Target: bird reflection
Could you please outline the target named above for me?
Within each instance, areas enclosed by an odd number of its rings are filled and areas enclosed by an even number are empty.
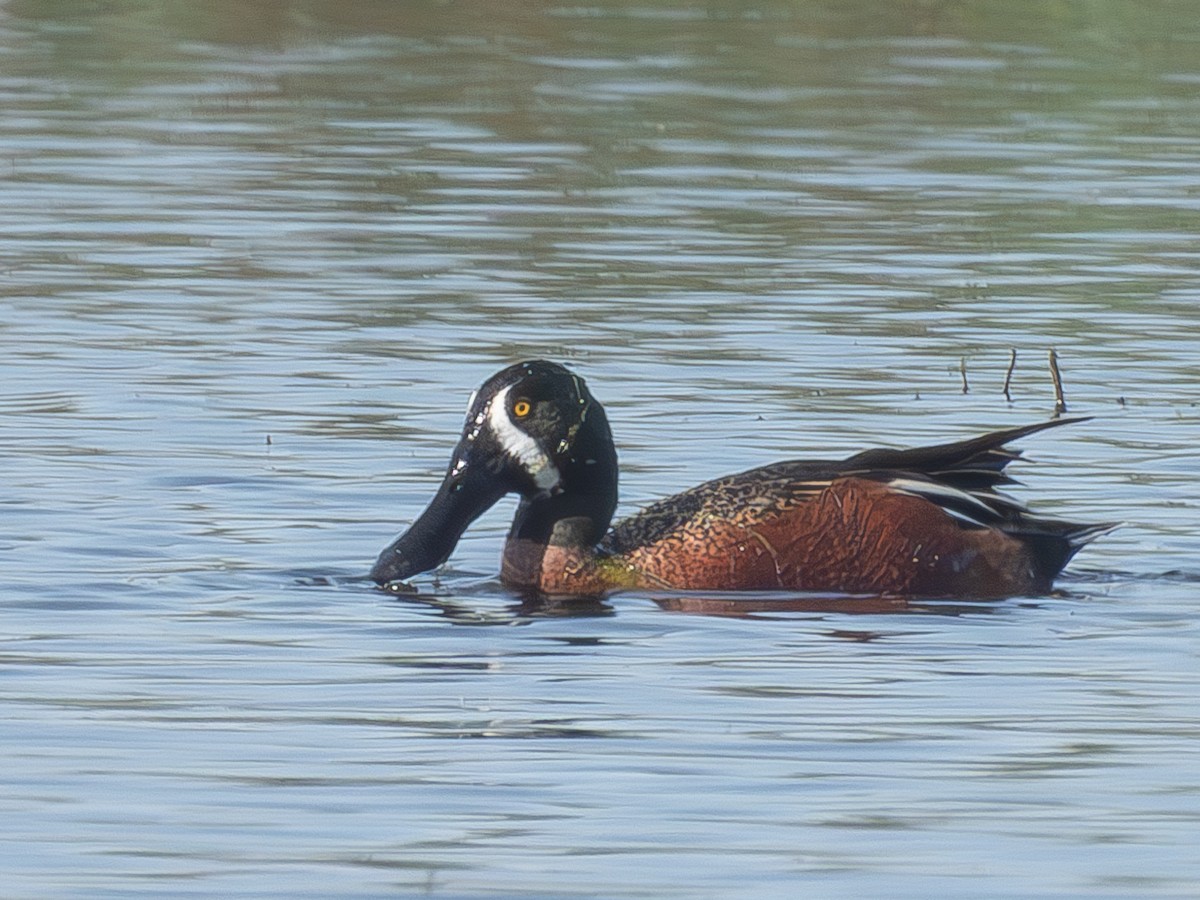
[[[616,616],[620,606],[629,601],[649,601],[665,612],[744,619],[768,619],[780,615],[801,613],[806,614],[878,615],[917,614],[955,617],[970,614],[992,614],[1005,607],[1003,601],[924,600],[892,595],[801,594],[749,594],[745,592],[697,595],[680,593],[660,594],[627,593],[602,597],[551,597],[535,594],[513,597],[490,580],[458,589],[452,594],[424,593],[411,585],[391,585],[386,590],[399,602],[421,605],[436,611],[459,625],[516,625],[551,618],[594,618]],[[872,640],[874,632],[837,628],[830,636],[850,640]],[[495,605],[497,597],[505,594],[512,599],[501,605]]]

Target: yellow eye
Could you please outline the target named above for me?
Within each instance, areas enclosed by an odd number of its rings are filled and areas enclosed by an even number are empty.
[[[513,409],[514,415],[519,418],[525,418],[531,411],[531,405],[528,400],[520,399],[515,402]]]

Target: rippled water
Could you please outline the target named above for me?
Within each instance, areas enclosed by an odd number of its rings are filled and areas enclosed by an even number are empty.
[[[5,897],[255,896],[358,897],[1193,896],[1199,889],[1197,464],[1200,337],[1200,14],[1188,4],[1051,3],[641,4],[141,3],[11,0],[0,8],[0,339],[0,623],[1,870]],[[600,604],[524,607],[494,580],[511,503],[486,515],[417,596],[391,597],[354,580],[433,493],[475,384],[512,360],[543,355],[576,367],[608,409],[623,461],[622,511],[715,475],[768,461],[946,439],[1047,417],[1054,406],[1045,355],[1058,349],[1071,411],[1095,420],[1028,440],[1021,495],[1049,512],[1126,525],[1079,556],[1055,596],[988,603],[877,604],[622,595]],[[1015,348],[1011,403],[1000,392]]]

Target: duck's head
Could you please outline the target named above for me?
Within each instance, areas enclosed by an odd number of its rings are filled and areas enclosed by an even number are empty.
[[[527,505],[545,510],[544,518],[567,517],[579,506],[607,506],[600,532],[606,528],[616,502],[616,455],[603,407],[590,395],[584,380],[559,364],[534,359],[508,367],[487,379],[470,397],[463,433],[452,455],[445,477],[433,500],[412,526],[381,553],[369,576],[379,584],[402,580],[445,563],[468,525],[509,492],[521,495],[523,510]]]

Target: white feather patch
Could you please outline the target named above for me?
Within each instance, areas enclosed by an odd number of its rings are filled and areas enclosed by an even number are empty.
[[[944,484],[905,478],[894,478],[887,481],[888,486],[901,492],[925,498],[941,506],[946,512],[954,517],[970,524],[983,525],[989,520],[994,520],[997,512],[986,503],[969,493]],[[979,511],[982,519],[976,519],[963,509],[957,509],[952,504],[956,504]]]
[[[549,491],[559,486],[561,477],[557,467],[534,438],[517,427],[509,417],[507,399],[512,386],[505,388],[492,398],[488,411],[488,423],[506,454],[524,468],[541,490]]]

